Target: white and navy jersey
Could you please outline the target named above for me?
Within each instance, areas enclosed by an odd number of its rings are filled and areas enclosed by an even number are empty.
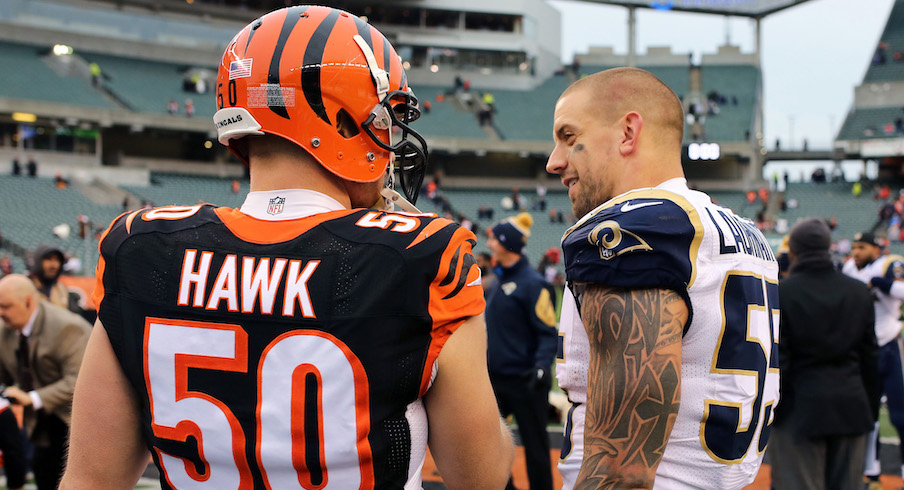
[[[901,331],[902,325],[900,320],[902,301],[873,287],[875,298],[874,304],[875,310],[875,330],[878,344],[882,346],[895,339]],[[843,272],[847,275],[868,284],[873,277],[882,277],[893,280],[904,279],[904,257],[893,255],[880,257],[871,263],[866,265],[862,269],[858,269],[853,259],[849,259],[843,266]]]
[[[679,411],[656,475],[655,488],[740,488],[752,482],[761,463],[779,394],[777,342],[779,337],[778,266],[773,252],[753,223],[712,202],[706,194],[688,189],[684,179],[673,179],[653,188],[634,190],[609,200],[584,217],[562,237],[568,284],[591,283],[631,289],[662,288],[675,290],[685,298],[690,314],[682,342],[681,399]],[[557,366],[557,379],[577,409],[573,410],[566,431],[572,436],[583,433],[583,406],[586,400],[587,374],[590,352],[586,333],[580,319],[580,297],[572,297],[573,290],[565,295],[560,330],[562,358]],[[582,442],[566,437],[560,469],[567,488],[571,488],[580,467]]]

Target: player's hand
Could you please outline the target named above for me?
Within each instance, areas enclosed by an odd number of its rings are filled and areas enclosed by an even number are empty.
[[[883,277],[875,276],[870,281],[870,286],[878,289],[884,293],[889,294],[894,281]]]
[[[28,406],[32,405],[32,400],[30,395],[26,392],[15,386],[10,386],[3,392],[3,396],[7,398],[13,403],[19,404],[24,406]]]

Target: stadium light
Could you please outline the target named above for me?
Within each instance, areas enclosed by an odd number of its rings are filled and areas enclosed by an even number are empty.
[[[26,123],[32,123],[36,121],[37,117],[34,113],[17,112],[12,113],[12,118],[14,121]]]
[[[70,55],[73,53],[73,48],[70,46],[62,44],[55,44],[52,49],[53,54],[57,56]]]

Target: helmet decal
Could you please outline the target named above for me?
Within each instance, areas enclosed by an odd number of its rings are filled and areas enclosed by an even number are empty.
[[[268,74],[267,99],[270,110],[281,117],[288,119],[290,118],[286,109],[280,85],[280,80],[279,69],[282,56],[285,45],[288,38],[301,16],[307,8],[305,5],[298,7],[292,7],[288,9],[272,56]],[[338,15],[337,11],[329,16]],[[275,103],[276,99],[281,102]]]

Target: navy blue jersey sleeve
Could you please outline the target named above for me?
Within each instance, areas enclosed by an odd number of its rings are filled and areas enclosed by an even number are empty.
[[[703,232],[693,222],[685,209],[671,199],[642,197],[617,202],[580,222],[562,238],[567,278],[572,282],[594,283],[608,286],[634,289],[643,288],[661,288],[672,289],[684,294],[693,276],[692,249],[696,235]]]

